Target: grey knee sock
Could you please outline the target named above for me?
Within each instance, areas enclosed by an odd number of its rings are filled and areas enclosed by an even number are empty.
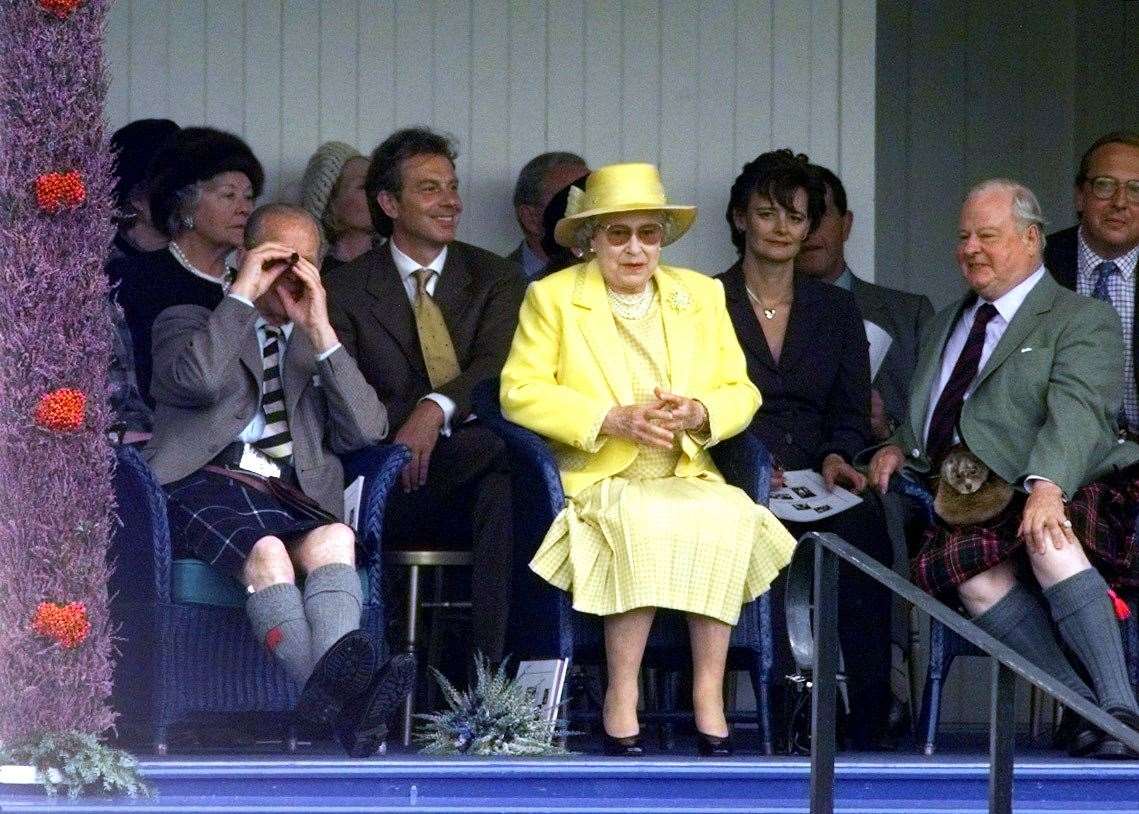
[[[348,564],[332,563],[315,569],[306,577],[304,589],[304,609],[312,631],[312,656],[315,663],[341,636],[360,627],[362,604],[361,584],[354,568]]]
[[[1001,641],[1042,669],[1048,672],[1066,686],[1092,703],[1096,703],[1096,697],[1075,671],[1060,647],[1045,609],[1031,592],[1018,583],[1000,600],[985,612],[973,618],[973,622],[995,638]]]
[[[281,662],[291,677],[302,687],[313,670],[311,638],[310,629],[300,591],[295,584],[288,583],[278,583],[252,593],[247,599],[246,610],[256,636]]]
[[[1089,568],[1061,581],[1043,592],[1064,641],[1088,669],[1102,708],[1118,707],[1139,713],[1139,707],[1130,683],[1122,648],[1119,626],[1109,597],[1107,584],[1094,568]]]

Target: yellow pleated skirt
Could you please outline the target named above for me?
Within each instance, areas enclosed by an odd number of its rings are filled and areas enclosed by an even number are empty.
[[[673,476],[632,480],[617,476],[600,481],[567,501],[531,562],[531,569],[555,586],[571,592],[575,610],[606,616],[642,607],[669,608],[712,617],[734,626],[742,606],[767,590],[779,572],[789,562],[796,541],[767,509],[754,503],[743,491],[729,485],[701,478]]]

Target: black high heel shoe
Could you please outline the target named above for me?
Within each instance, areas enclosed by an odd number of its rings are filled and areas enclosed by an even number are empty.
[[[641,736],[639,732],[635,735],[624,737],[614,737],[604,732],[604,752],[605,756],[622,757],[640,757],[644,755],[644,748],[641,741]]]
[[[723,737],[709,735],[697,730],[696,735],[697,756],[720,758],[729,757],[734,754],[734,746],[730,734]]]

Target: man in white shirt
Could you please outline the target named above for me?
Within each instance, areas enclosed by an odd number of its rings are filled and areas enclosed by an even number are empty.
[[[1125,349],[1120,362],[1124,393],[1120,425],[1134,438],[1139,432],[1139,364],[1139,332],[1135,331],[1136,294],[1139,289],[1139,275],[1136,268],[1139,263],[1139,131],[1117,131],[1102,136],[1084,153],[1076,175],[1074,193],[1075,207],[1079,217],[1078,225],[1050,235],[1044,256],[1045,264],[1060,284],[1081,294],[1110,302],[1120,315]]]
[[[509,607],[513,541],[509,474],[503,442],[471,413],[471,391],[478,382],[500,375],[516,324],[525,284],[516,266],[499,256],[455,239],[462,207],[455,167],[456,153],[448,139],[424,128],[398,130],[375,149],[364,185],[376,230],[391,240],[333,271],[327,278],[331,320],[340,339],[386,407],[395,432],[392,441],[408,446],[412,456],[388,505],[384,524],[384,546],[391,549],[456,548],[472,550],[472,645],[494,662],[502,658]]]
[[[519,264],[524,277],[528,280],[535,279],[545,268],[549,259],[542,244],[544,231],[543,214],[554,195],[571,183],[588,174],[589,170],[583,158],[573,153],[557,151],[543,153],[528,161],[519,172],[513,195],[513,203],[518,223],[524,234],[524,239],[507,258]]]
[[[924,331],[910,395],[909,417],[870,463],[870,481],[884,492],[892,474],[904,465],[917,477],[937,475],[948,452],[962,445],[987,467],[994,486],[1003,481],[1016,490],[1007,507],[980,521],[954,525],[952,519],[928,529],[912,568],[915,582],[929,592],[960,601],[978,625],[1126,723],[1139,725],[1139,709],[1129,682],[1111,593],[1100,571],[1116,585],[1133,585],[1134,520],[1139,507],[1139,446],[1117,440],[1116,418],[1121,400],[1117,360],[1123,349],[1118,317],[1108,305],[1064,290],[1047,274],[1042,263],[1043,219],[1035,195],[1016,182],[995,179],[976,186],[963,203],[956,256],[971,293],[935,317]],[[1073,734],[1070,751],[1105,758],[1131,757],[1125,745],[1085,725]],[[1088,670],[1094,691],[1082,682],[1060,648],[1053,628]],[[1027,572],[1040,587],[1045,604],[1021,580]]]

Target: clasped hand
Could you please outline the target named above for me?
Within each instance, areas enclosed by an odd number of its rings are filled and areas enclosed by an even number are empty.
[[[229,292],[243,296],[255,303],[264,295],[276,296],[289,320],[301,328],[311,339],[318,353],[329,349],[338,342],[328,317],[326,293],[321,282],[319,272],[313,264],[290,247],[279,243],[267,242],[243,253],[239,270]]]
[[[700,401],[668,392],[659,387],[654,390],[656,400],[648,403],[614,407],[610,409],[601,427],[601,433],[609,436],[622,438],[646,445],[667,448],[672,447],[676,433],[697,430],[705,426],[708,421],[707,410]]]

